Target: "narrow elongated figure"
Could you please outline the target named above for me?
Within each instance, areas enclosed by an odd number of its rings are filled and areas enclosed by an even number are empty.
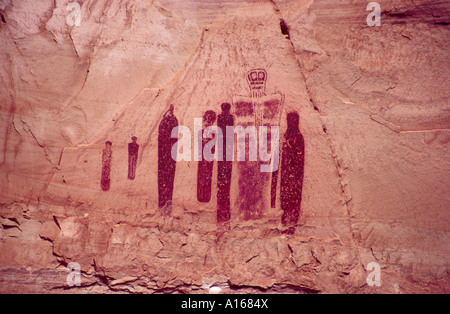
[[[217,222],[220,224],[229,221],[231,217],[230,202],[230,192],[232,172],[232,159],[227,157],[231,154],[233,154],[233,148],[234,134],[232,135],[233,139],[227,141],[226,137],[227,135],[226,130],[227,126],[234,126],[234,117],[230,113],[231,105],[228,103],[221,104],[222,112],[218,117],[217,124],[222,132],[222,146],[220,147],[219,156],[222,156],[222,162],[219,158],[218,165],[218,172],[217,183],[218,187],[217,196]],[[231,143],[231,145],[227,145],[227,143]]]
[[[102,166],[101,183],[101,187],[103,191],[109,191],[110,187],[111,180],[110,177],[111,170],[112,150],[112,143],[108,140],[105,144],[105,149],[103,150],[102,159]]]
[[[203,156],[201,161],[198,164],[197,189],[197,198],[199,202],[203,202],[208,203],[211,198],[211,191],[213,168],[213,161],[209,161]],[[203,133],[204,135],[205,128],[212,126],[216,119],[216,113],[213,111],[207,111],[203,118],[204,127],[202,131],[202,152],[205,147],[205,145],[212,139],[204,138]],[[213,154],[216,151],[212,151]]]
[[[276,208],[276,202],[277,190],[278,178],[279,170],[277,170],[272,173],[271,190],[271,208]]]
[[[132,137],[132,143],[128,143],[128,151],[129,155],[128,162],[128,179],[133,180],[135,179],[136,173],[137,161],[139,149],[139,144],[137,144],[137,137]]]
[[[284,212],[282,216],[282,224],[292,228],[297,224],[301,207],[302,193],[304,172],[305,150],[304,139],[299,129],[299,115],[295,112],[290,112],[287,117],[287,122],[288,126],[286,132],[282,150],[281,175],[281,186],[280,190],[281,208]]]
[[[158,199],[159,207],[164,215],[170,215],[172,206],[173,191],[176,167],[176,159],[172,158],[172,147],[177,144],[177,139],[171,137],[172,131],[174,128],[178,126],[178,121],[173,112],[175,110],[172,104],[170,108],[165,114],[159,126],[158,143],[158,189],[159,201]]]

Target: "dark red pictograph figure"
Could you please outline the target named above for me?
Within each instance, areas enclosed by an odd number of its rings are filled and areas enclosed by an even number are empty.
[[[271,208],[276,208],[276,200],[277,190],[278,178],[279,170],[277,170],[272,173],[271,190]]]
[[[109,191],[110,187],[111,180],[110,179],[111,168],[112,152],[112,143],[108,140],[105,144],[105,149],[103,150],[102,159],[102,166],[101,183],[101,187],[103,191]]]
[[[173,190],[176,167],[176,159],[172,158],[172,147],[177,143],[178,139],[170,137],[174,128],[178,126],[178,121],[173,112],[175,110],[172,104],[170,108],[165,114],[162,121],[159,126],[158,145],[158,181],[159,203],[159,207],[163,213],[167,215],[171,213]]]
[[[132,143],[128,143],[128,151],[129,155],[128,160],[128,179],[133,180],[135,179],[136,175],[137,160],[138,156],[139,148],[139,144],[137,144],[137,137],[132,137]]]
[[[234,118],[230,113],[231,105],[228,103],[221,104],[222,112],[218,117],[217,125],[221,129],[223,138],[223,146],[218,148],[223,150],[219,152],[219,156],[223,156],[223,161],[218,160],[218,177],[217,208],[217,223],[223,223],[229,221],[231,217],[230,204],[230,191],[232,172],[232,159],[226,157],[234,153],[233,152],[234,132],[233,135],[233,139],[227,141],[226,134],[227,136],[226,127],[229,126],[234,126]],[[228,143],[232,145],[227,145]]]
[[[264,160],[260,156],[256,159],[247,157],[247,153],[251,146],[257,149],[261,152],[261,147],[265,152],[270,146],[272,155],[270,159],[278,158],[278,133],[272,133],[272,127],[276,127],[280,125],[280,119],[283,106],[284,97],[280,94],[266,94],[266,85],[268,76],[265,69],[253,69],[247,73],[246,79],[250,89],[251,96],[243,96],[237,95],[233,97],[233,105],[236,125],[244,128],[253,127],[258,134],[262,127],[267,127],[266,139],[255,133],[254,138],[259,138],[259,145],[255,144],[250,144],[250,135],[245,136],[249,139],[245,139],[246,156],[245,161],[239,161],[237,165],[238,186],[239,188],[238,192],[237,205],[245,220],[256,219],[262,218],[265,210],[270,206],[275,208],[278,162],[271,165],[270,161]],[[270,187],[270,196],[266,194]],[[262,140],[266,140],[265,145],[262,145]],[[263,166],[266,171],[261,171]],[[271,144],[276,144],[273,148]],[[276,146],[276,151],[272,149]],[[277,136],[272,138],[273,134]]]
[[[202,159],[198,165],[197,188],[197,198],[199,202],[209,203],[211,196],[212,174],[213,172],[213,161],[207,161],[203,155]],[[215,111],[207,111],[203,118],[204,128],[201,132],[202,138],[202,151],[204,150],[205,146],[208,142],[213,140],[208,138],[203,138],[203,133],[205,130],[205,128],[212,126],[215,122],[217,117]],[[215,149],[212,149],[211,153],[215,153]]]
[[[290,112],[287,117],[287,123],[288,125],[282,149],[281,174],[281,187],[280,191],[281,207],[284,212],[282,218],[283,225],[293,227],[298,221],[301,206],[304,169],[304,155],[305,149],[304,140],[299,128],[299,115],[295,112]]]

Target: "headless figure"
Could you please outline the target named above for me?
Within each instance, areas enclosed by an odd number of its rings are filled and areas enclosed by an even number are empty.
[[[295,112],[288,113],[287,120],[288,125],[282,149],[281,176],[281,188],[280,193],[281,203],[281,207],[284,212],[282,216],[282,224],[290,227],[288,232],[291,233],[295,232],[294,226],[297,224],[301,208],[302,192],[304,172],[304,155],[305,149],[303,137],[299,129],[299,115]]]
[[[218,161],[218,175],[217,210],[217,222],[220,224],[229,221],[231,217],[230,204],[230,191],[232,171],[232,159],[226,157],[233,154],[233,146],[228,147],[227,142],[233,143],[234,139],[234,132],[233,135],[233,140],[227,141],[226,137],[226,126],[234,126],[234,119],[230,112],[231,105],[228,103],[223,103],[221,107],[223,112],[218,117],[217,125],[221,129],[223,138],[223,146],[219,149],[223,150],[218,154],[223,156],[223,161]]]
[[[158,181],[159,207],[163,215],[171,215],[173,191],[176,167],[176,160],[173,159],[171,154],[172,148],[177,142],[177,139],[171,137],[172,130],[178,126],[178,121],[173,112],[175,110],[172,104],[170,108],[165,114],[159,127],[158,142]]]
[[[129,155],[128,162],[128,179],[133,180],[135,179],[136,173],[137,161],[139,149],[139,144],[137,144],[137,137],[132,137],[132,143],[128,143],[128,151]]]
[[[109,191],[110,187],[110,175],[111,171],[112,149],[112,144],[109,140],[105,145],[105,149],[103,150],[102,159],[102,166],[101,183],[101,187],[103,191]]]
[[[209,203],[211,196],[212,174],[213,172],[213,161],[206,160],[203,155],[202,161],[200,161],[198,165],[197,188],[197,198],[199,202]],[[204,127],[205,127],[202,132],[202,151],[204,150],[205,146],[211,139],[204,138],[203,135],[205,128],[212,126],[216,119],[216,113],[213,111],[207,111],[203,117]],[[213,149],[211,152],[213,155],[216,151]]]

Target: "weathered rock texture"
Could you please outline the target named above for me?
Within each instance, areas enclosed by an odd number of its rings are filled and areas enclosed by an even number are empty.
[[[219,286],[223,292],[389,293],[450,292],[450,184],[449,25],[449,2],[429,0],[381,0],[381,27],[369,27],[366,23],[368,1],[282,0],[227,0],[81,1],[81,25],[70,27],[67,22],[69,0],[0,0],[0,278],[0,292],[36,292],[40,293],[179,292],[208,293],[210,286]],[[246,221],[238,209],[238,179],[234,162],[231,190],[231,221],[226,227],[216,225],[217,193],[217,163],[213,164],[212,199],[208,204],[196,202],[197,161],[177,163],[171,216],[162,216],[158,208],[158,124],[172,103],[179,124],[193,129],[195,119],[212,109],[219,115],[221,102],[231,102],[235,95],[250,96],[245,74],[259,68],[267,70],[266,94],[283,94],[284,102],[281,135],[286,131],[285,116],[289,111],[298,111],[306,148],[302,209],[294,235],[283,233],[279,198],[275,209],[263,208],[263,218]],[[111,184],[109,192],[101,191],[102,153],[106,141],[112,141]],[[128,144],[135,135],[140,146],[135,180],[128,180]],[[72,261],[81,264],[81,287],[68,288],[66,265]],[[366,265],[372,261],[381,265],[381,287],[368,287]]]

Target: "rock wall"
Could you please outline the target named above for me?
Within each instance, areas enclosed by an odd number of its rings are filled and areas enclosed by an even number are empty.
[[[227,0],[79,1],[79,13],[69,0],[0,0],[0,253],[0,292],[54,293],[169,292],[207,293],[213,285],[225,292],[373,293],[449,293],[450,230],[449,155],[450,132],[449,77],[449,3],[431,0],[381,0],[381,26],[367,26],[367,1]],[[196,117],[201,119],[208,109],[220,115],[222,103],[229,102],[236,111],[235,97],[252,98],[246,75],[253,69],[265,69],[265,98],[280,99],[280,140],[285,139],[287,113],[297,111],[306,148],[300,218],[292,229],[283,225],[279,186],[274,209],[266,202],[253,206],[258,215],[250,220],[240,205],[253,193],[241,194],[243,175],[238,161],[233,162],[230,197],[231,220],[224,224],[217,224],[217,160],[213,163],[211,200],[205,204],[197,201],[197,160],[177,162],[170,214],[158,208],[158,138],[160,123],[172,104],[179,125],[194,130]],[[102,156],[106,141],[111,141],[110,189],[102,191]],[[128,179],[128,145],[134,135],[139,145],[135,180]],[[80,264],[81,286],[67,286],[68,263]],[[369,286],[367,265],[372,262],[380,264],[381,285]],[[267,184],[263,186],[265,202],[270,195]]]

